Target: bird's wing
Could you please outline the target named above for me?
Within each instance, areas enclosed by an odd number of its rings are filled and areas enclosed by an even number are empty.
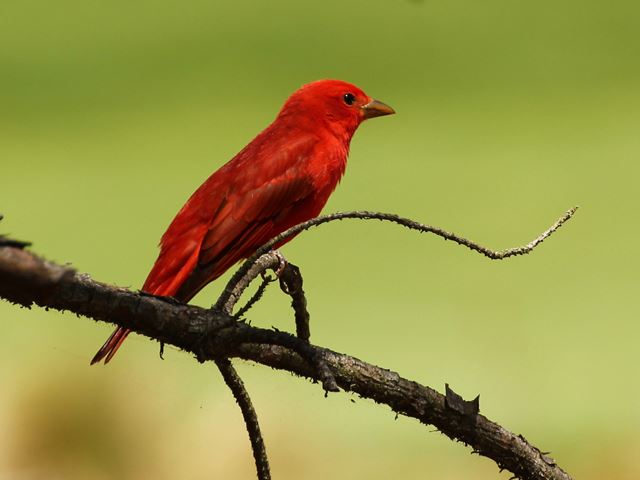
[[[174,296],[184,301],[189,300],[205,285],[219,276],[239,260],[246,257],[276,234],[274,228],[292,216],[297,217],[296,207],[315,192],[311,178],[305,172],[304,163],[312,153],[314,139],[303,138],[280,147],[276,152],[253,152],[245,150],[209,178],[194,194],[175,218],[162,239],[160,255],[146,281],[143,290],[160,295]]]
[[[255,250],[281,231],[298,222],[294,219],[301,213],[297,210],[314,194],[313,184],[308,177],[297,175],[295,171],[290,171],[243,195],[230,194],[224,207],[211,223],[201,245],[197,264],[179,290],[177,296],[182,299],[190,298],[207,284],[221,275],[238,261],[251,255]]]
[[[177,236],[171,237],[169,241],[165,240],[166,234],[161,243],[161,251],[142,288],[143,291],[163,296],[173,296],[188,277],[197,264],[199,247],[202,238],[206,230],[206,224],[198,223]]]
[[[255,249],[270,238],[262,238],[281,220],[285,220],[298,203],[311,195],[314,191],[311,179],[291,169],[281,176],[273,179],[243,195],[237,195],[231,194],[225,206],[211,224],[201,246],[198,264],[203,265],[218,261],[232,251],[246,254],[248,250]]]

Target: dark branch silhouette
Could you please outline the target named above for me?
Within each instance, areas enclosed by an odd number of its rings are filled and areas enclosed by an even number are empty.
[[[545,232],[523,247],[494,251],[448,232],[393,215],[367,212],[351,212],[324,216],[289,229],[260,249],[244,263],[232,278],[213,308],[209,310],[100,283],[68,267],[49,262],[23,249],[26,244],[0,236],[0,297],[29,308],[33,305],[67,311],[128,328],[163,343],[168,343],[195,355],[199,362],[215,360],[239,403],[249,431],[260,480],[270,478],[266,453],[253,407],[240,380],[228,359],[237,357],[291,372],[321,382],[326,391],[342,389],[390,406],[396,413],[417,419],[427,425],[433,425],[450,438],[468,444],[474,452],[494,460],[501,469],[509,470],[518,478],[536,480],[540,479],[567,480],[572,479],[554,461],[520,435],[513,434],[480,414],[478,399],[466,402],[447,386],[446,397],[430,388],[404,378],[396,373],[309,343],[308,314],[302,286],[302,278],[295,266],[282,269],[280,278],[283,288],[292,298],[298,335],[254,327],[233,317],[232,310],[251,281],[282,261],[280,257],[269,252],[273,245],[312,226],[346,218],[375,219],[391,221],[416,230],[433,233],[495,259],[528,253],[556,230],[575,213],[575,208],[570,210]]]
[[[258,480],[271,480],[269,464],[265,445],[261,433],[257,415],[253,406],[249,395],[244,386],[244,384],[228,358],[223,358],[215,361],[216,364],[221,373],[226,384],[232,392],[236,401],[240,407],[249,435],[256,467]]]
[[[349,219],[376,220],[391,222],[422,233],[431,233],[444,239],[449,240],[466,247],[493,260],[499,260],[515,256],[528,254],[556,231],[574,215],[578,208],[577,206],[568,210],[551,226],[526,245],[502,250],[493,250],[483,246],[478,243],[452,233],[438,227],[429,226],[401,216],[387,213],[363,211],[341,212],[317,217],[292,227],[278,235],[261,247],[241,265],[229,281],[214,307],[222,308],[234,293],[238,283],[242,280],[259,258],[281,242],[313,227],[339,220]]]
[[[234,291],[224,307],[224,312],[235,319],[239,318],[251,308],[261,297],[268,284],[276,280],[266,274],[266,270],[273,269],[278,273],[282,290],[293,298],[292,305],[295,315],[298,338],[308,343],[309,339],[309,315],[306,309],[306,300],[302,286],[302,277],[298,267],[287,262],[281,254],[274,252],[268,252],[258,259],[236,286]],[[241,410],[249,436],[256,466],[257,475],[259,480],[270,480],[270,470],[264,441],[261,433],[257,416],[249,395],[239,375],[227,357],[215,361],[227,385],[231,390]],[[325,391],[339,391],[338,387],[326,363],[322,363],[324,359],[316,355],[308,358],[316,366],[318,375],[322,380]],[[250,299],[237,313],[233,315],[233,308],[251,282],[259,276],[262,276],[262,281],[258,289]]]

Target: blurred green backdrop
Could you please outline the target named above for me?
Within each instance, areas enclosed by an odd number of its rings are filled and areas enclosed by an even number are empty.
[[[302,267],[309,294],[314,341],[389,368],[442,390],[446,381],[468,398],[480,393],[482,412],[551,453],[577,479],[636,479],[640,475],[638,387],[639,339],[638,315],[637,192],[640,110],[640,3],[629,1],[374,1],[272,2],[5,0],[0,3],[0,210],[6,217],[0,230],[34,242],[34,250],[58,262],[69,262],[99,280],[137,288],[157,255],[156,243],[173,215],[196,186],[270,122],[286,97],[301,84],[320,78],[348,79],[397,109],[399,115],[366,123],[354,138],[347,175],[324,211],[367,209],[394,212],[449,229],[497,249],[526,243],[574,203],[582,206],[575,219],[530,256],[495,263],[444,241],[380,223],[344,222],[303,234],[283,249],[286,256]],[[254,478],[251,453],[239,412],[213,365],[201,365],[172,349],[159,362],[156,344],[134,335],[108,368],[87,365],[112,328],[82,318],[0,304],[0,477],[33,479]],[[388,409],[342,394],[324,397],[319,386],[259,366],[238,365],[260,412],[275,479],[509,478],[491,463],[414,421],[395,417]],[[274,288],[251,314],[255,324],[292,329],[287,300]],[[197,304],[210,305],[224,282],[216,282],[195,299]]]

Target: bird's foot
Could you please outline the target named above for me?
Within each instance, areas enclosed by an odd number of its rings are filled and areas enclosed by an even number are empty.
[[[280,278],[287,266],[288,262],[282,253],[278,250],[273,250],[269,253],[276,257],[279,263],[277,267],[274,271],[276,278]],[[266,272],[262,272],[261,275],[263,279],[268,279],[269,277]]]
[[[282,253],[278,250],[273,250],[272,253],[276,256],[279,261],[279,264],[277,270],[275,270],[275,274],[278,278],[281,276],[288,264],[287,260],[286,259]]]

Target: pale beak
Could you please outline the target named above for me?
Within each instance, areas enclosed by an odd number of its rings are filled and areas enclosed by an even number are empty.
[[[361,107],[363,119],[367,119],[382,116],[393,114],[396,113],[394,109],[384,103],[374,99]]]

